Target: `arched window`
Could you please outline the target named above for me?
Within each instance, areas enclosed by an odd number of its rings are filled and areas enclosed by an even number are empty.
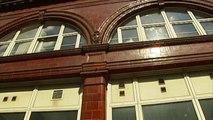
[[[115,30],[111,36],[109,43],[113,44],[120,43],[134,42],[141,41],[148,41],[171,38],[184,37],[213,34],[213,16],[205,13],[200,12],[193,10],[193,11],[182,8],[166,8],[161,10],[157,9],[154,9],[141,12],[141,13],[134,16],[124,22]]]
[[[0,39],[0,56],[6,56],[23,54],[41,52],[67,49],[78,48],[87,43],[85,38],[81,33],[79,30],[72,26],[71,25],[60,22],[54,21],[48,21],[43,24],[37,24],[37,23],[26,26],[17,31],[12,32],[9,34]]]

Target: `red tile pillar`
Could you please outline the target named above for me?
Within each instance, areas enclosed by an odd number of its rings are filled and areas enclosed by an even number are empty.
[[[106,67],[106,53],[104,52],[90,52],[85,54],[88,58],[88,61],[82,65],[82,70],[81,74],[84,78],[83,85],[83,92],[82,105],[81,116],[81,120],[106,120],[106,89],[107,73],[108,71]]]
[[[83,95],[82,108],[81,116],[81,120],[105,120],[106,116],[106,80],[104,76],[97,76],[95,77],[88,77],[84,79]]]

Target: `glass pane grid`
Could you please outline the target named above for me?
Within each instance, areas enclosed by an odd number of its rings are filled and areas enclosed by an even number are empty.
[[[139,41],[137,30],[138,29],[125,29],[123,30],[122,31],[122,40],[124,43],[129,42],[134,42]]]
[[[165,27],[166,26],[159,26],[157,27],[148,27],[143,29],[145,29],[146,39],[147,40],[156,40],[169,38],[169,36]]]
[[[142,106],[143,112],[143,116],[145,120],[198,120],[198,119],[195,112],[192,102],[181,102],[177,103],[170,103],[164,104],[148,105]]]
[[[56,38],[52,37],[54,38],[40,39],[38,42],[38,44],[35,52],[42,52],[49,51],[53,51],[56,43],[56,39],[58,38]]]
[[[30,119],[31,120],[77,120],[77,115],[78,111],[57,111],[57,112],[55,111],[53,112],[32,112]]]
[[[171,21],[178,21],[187,20],[191,20],[191,18],[187,12],[187,10],[180,8],[166,8],[165,11],[167,16],[170,22]]]
[[[213,21],[209,22],[202,22],[201,24],[204,29],[205,30],[207,34],[213,34]]]
[[[177,25],[173,25],[175,32],[178,38],[179,37],[183,37],[198,36],[199,35],[193,24],[175,24]]]
[[[34,38],[39,26],[40,25],[30,25],[32,26],[28,26],[21,29],[19,34],[17,38],[18,39],[25,39],[32,38],[30,39]]]
[[[32,42],[22,42],[18,43],[15,43],[14,47],[13,48],[10,53],[10,55],[17,55],[22,54],[26,54],[28,50],[31,43]]]

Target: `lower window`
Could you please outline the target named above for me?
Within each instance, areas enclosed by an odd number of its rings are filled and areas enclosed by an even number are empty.
[[[136,120],[135,108],[133,107],[125,107],[121,108],[113,108],[112,111],[112,116],[113,120]]]
[[[0,113],[0,120],[24,120],[25,113]]]
[[[166,104],[150,105],[142,106],[143,112],[144,120],[196,120],[198,119],[196,115],[195,110],[194,110],[192,102],[180,102],[178,103],[170,103]]]
[[[200,100],[200,103],[203,111],[204,113],[204,117],[205,115],[206,120],[213,120],[213,99],[203,99],[205,100]]]
[[[77,113],[79,112],[75,111],[62,111],[58,112],[54,111],[55,112],[33,112],[31,115],[30,120],[77,120]]]

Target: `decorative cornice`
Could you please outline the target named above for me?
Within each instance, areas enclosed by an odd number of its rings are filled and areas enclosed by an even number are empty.
[[[69,1],[76,1],[74,0],[0,0],[0,10],[1,12],[12,11],[26,8],[37,7],[43,5],[47,5],[52,4],[61,3]]]

